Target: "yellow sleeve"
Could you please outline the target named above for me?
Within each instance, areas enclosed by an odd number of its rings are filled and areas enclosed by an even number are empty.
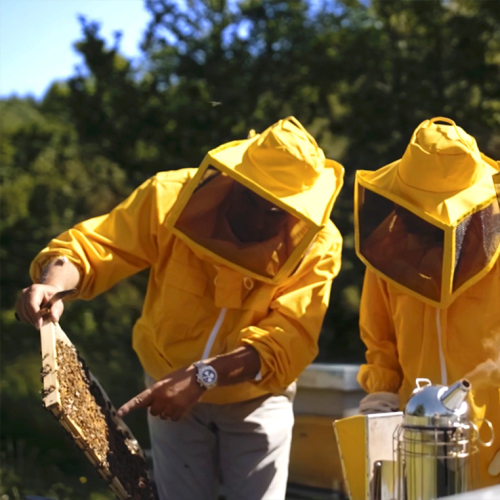
[[[361,338],[367,347],[366,356],[367,364],[361,366],[358,376],[358,381],[363,389],[369,393],[384,391],[388,392],[397,393],[402,382],[402,370],[399,363],[395,330],[389,302],[389,296],[386,282],[374,274],[371,270],[367,269],[365,275],[360,307],[360,330]]]
[[[242,343],[251,345],[258,351],[261,362],[261,379],[255,383],[260,387],[274,393],[278,392],[294,381],[299,375],[316,357],[318,350],[318,339],[330,296],[331,282],[340,270],[342,241],[340,233],[321,233],[297,270],[283,287],[278,288],[277,293],[270,305],[270,314],[257,324],[242,330],[240,339]]]
[[[45,263],[55,256],[63,255],[76,265],[80,272],[81,278],[78,287],[77,298],[90,299],[105,291],[121,280],[148,267],[155,262],[158,256],[158,246],[157,239],[159,227],[175,200],[179,190],[178,183],[171,187],[167,183],[159,181],[156,175],[146,181],[125,200],[108,214],[82,222],[55,238],[35,258],[29,271],[34,282],[38,282]]]

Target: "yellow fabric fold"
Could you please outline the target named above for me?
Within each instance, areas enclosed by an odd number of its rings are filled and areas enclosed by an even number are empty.
[[[223,266],[219,266],[215,280],[215,306],[221,308],[228,308],[239,309],[242,305],[242,299],[243,283],[241,274],[238,273],[229,268]]]

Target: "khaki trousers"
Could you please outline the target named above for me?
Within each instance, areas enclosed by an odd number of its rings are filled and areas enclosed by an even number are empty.
[[[292,430],[294,420],[292,406],[295,384],[285,395],[267,396],[244,402],[224,405],[197,403],[186,417],[178,422],[165,421],[147,414],[152,447],[154,476],[160,500],[216,500],[221,490],[226,500],[281,500],[285,498]],[[219,491],[219,481],[223,485]]]

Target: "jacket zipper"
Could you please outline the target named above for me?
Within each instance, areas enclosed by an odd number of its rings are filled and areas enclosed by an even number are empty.
[[[216,322],[211,332],[203,352],[202,359],[208,358],[212,349],[213,344],[227,312],[227,308],[221,308],[220,312]]]
[[[436,307],[436,322],[438,338],[439,352],[440,363],[441,375],[441,381],[442,385],[447,386],[447,373],[446,364],[442,348],[442,335],[440,315],[440,309]]]

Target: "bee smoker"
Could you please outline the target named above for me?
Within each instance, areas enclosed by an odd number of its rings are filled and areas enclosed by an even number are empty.
[[[397,500],[433,500],[443,496],[451,495],[471,490],[478,475],[478,464],[477,459],[479,440],[478,427],[469,419],[469,409],[466,399],[470,389],[470,383],[464,378],[449,387],[431,384],[428,379],[417,379],[417,387],[406,405],[403,423],[395,430],[394,441],[398,482],[395,486]],[[490,443],[480,443],[488,447],[493,442],[493,437]],[[491,431],[493,433],[491,423],[485,420]]]

